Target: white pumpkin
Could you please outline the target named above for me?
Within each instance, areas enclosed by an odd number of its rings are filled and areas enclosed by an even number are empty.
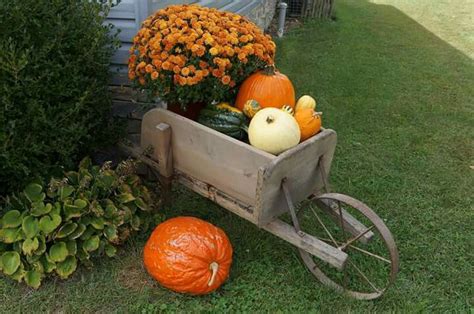
[[[300,129],[294,117],[280,109],[267,107],[257,112],[251,121],[248,130],[249,140],[251,145],[262,150],[276,155],[298,144],[300,140]]]

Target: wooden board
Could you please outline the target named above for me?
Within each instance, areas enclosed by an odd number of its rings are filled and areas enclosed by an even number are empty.
[[[260,168],[258,176],[257,199],[255,211],[258,218],[258,223],[260,227],[272,221],[276,217],[288,211],[288,206],[281,185],[283,179],[286,178],[288,187],[293,204],[297,204],[307,198],[318,190],[321,190],[323,186],[323,179],[319,167],[319,162],[321,161],[326,172],[326,180],[336,145],[337,138],[334,130],[324,129],[320,133],[291,149],[281,154],[270,163]]]
[[[256,193],[258,169],[275,159],[275,156],[259,150],[247,144],[227,136],[186,118],[163,109],[154,109],[145,114],[142,125],[141,146],[143,150],[150,146],[157,146],[154,131],[159,122],[170,125],[172,134],[171,145],[173,152],[173,165],[175,169],[196,179],[216,188],[247,206],[254,206],[256,202]]]
[[[348,255],[344,252],[310,235],[303,232],[300,234],[297,233],[294,227],[278,219],[276,219],[263,227],[266,230],[295,246],[325,261],[340,270],[344,268]]]

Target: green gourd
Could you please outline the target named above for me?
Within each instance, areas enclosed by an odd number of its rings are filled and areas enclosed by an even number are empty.
[[[226,104],[220,104],[218,105],[209,105],[202,109],[198,118],[198,122],[208,127],[232,137],[241,140],[245,138],[248,127],[249,120],[241,111],[234,107],[232,107]]]

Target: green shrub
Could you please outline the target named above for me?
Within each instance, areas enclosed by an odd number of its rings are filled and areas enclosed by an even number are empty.
[[[108,10],[108,6],[98,1],[80,0],[55,0],[49,1],[27,0],[0,1],[0,195],[22,187],[33,178],[46,177],[54,170],[60,175],[60,165],[70,169],[84,156],[111,139],[108,116],[111,104],[107,89],[109,60],[117,45],[116,37],[110,26],[103,26],[104,15],[99,12]]]
[[[121,244],[134,232],[147,229],[155,221],[152,210],[152,197],[146,187],[140,183],[140,179],[134,172],[134,161],[122,161],[115,170],[111,170],[108,162],[101,167],[91,165],[90,159],[86,158],[80,163],[79,170],[67,172],[62,180],[52,179],[45,189],[40,183],[30,183],[20,195],[8,198],[4,212],[0,219],[0,270],[7,276],[20,282],[24,280],[31,287],[38,288],[46,274],[56,273],[60,278],[66,279],[76,270],[78,262],[91,267],[90,256],[104,254],[110,257],[115,255],[117,245]]]

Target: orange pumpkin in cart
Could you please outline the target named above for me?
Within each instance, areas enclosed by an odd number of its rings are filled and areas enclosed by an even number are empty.
[[[277,71],[273,65],[271,65],[262,70],[255,73],[246,78],[239,89],[235,105],[239,110],[243,111],[245,105],[248,100],[254,100],[259,103],[261,108],[271,107],[280,108],[285,105],[294,108],[295,104],[295,93],[293,85],[287,76]]]
[[[177,292],[198,295],[210,293],[223,284],[228,277],[232,261],[232,247],[230,242],[223,230],[203,220],[192,217],[176,217],[159,224],[153,232],[147,242],[144,249],[144,264],[149,274],[163,286]]]

